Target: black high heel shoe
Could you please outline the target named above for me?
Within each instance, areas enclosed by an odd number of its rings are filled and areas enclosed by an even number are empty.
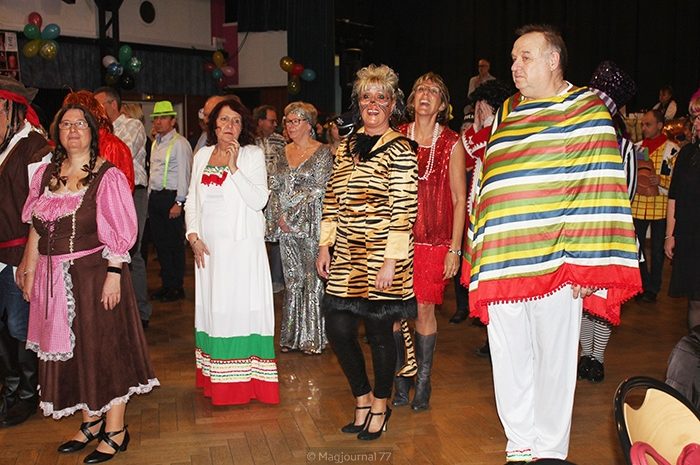
[[[392,412],[392,410],[387,406],[385,411],[378,413],[370,412],[365,423],[365,428],[357,435],[358,439],[363,440],[374,440],[379,438],[382,434],[382,433],[387,431],[387,425]],[[374,432],[369,432],[368,430],[371,423],[371,416],[380,416],[384,415],[384,420],[381,427],[378,431]]]
[[[86,441],[70,440],[60,445],[57,449],[58,452],[65,453],[70,453],[79,451],[85,448],[87,444],[94,440],[103,437],[105,427],[104,418],[100,418],[90,422],[85,422],[81,423],[80,428],[81,433],[86,437]],[[88,429],[101,423],[102,424],[97,434],[95,434]]]
[[[354,420],[341,428],[341,432],[346,433],[351,433],[356,434],[364,430],[368,420],[371,417],[369,413],[365,418],[363,424],[359,425],[355,425]],[[371,406],[365,406],[361,407],[357,406],[356,405],[355,410],[367,410],[371,408]]]
[[[88,464],[101,463],[110,460],[119,452],[126,452],[130,438],[126,424],[121,430],[103,433],[101,440],[113,449],[114,449],[114,453],[111,454],[102,452],[96,450],[86,456],[83,462]],[[111,438],[122,433],[123,431],[125,433],[121,444],[115,443]]]

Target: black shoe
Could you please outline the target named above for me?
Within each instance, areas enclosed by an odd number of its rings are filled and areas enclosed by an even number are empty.
[[[81,433],[86,437],[86,441],[70,440],[60,445],[57,449],[58,452],[65,453],[70,453],[82,450],[86,447],[86,445],[95,439],[100,439],[104,432],[105,424],[103,417],[91,422],[85,422],[81,423],[80,428]],[[102,422],[99,432],[96,434],[92,433],[89,428],[97,425]]]
[[[341,428],[341,432],[346,433],[351,433],[356,434],[363,431],[370,417],[369,412],[364,421],[361,425],[355,425],[354,420]],[[356,406],[354,410],[369,410],[372,406]]]
[[[184,299],[185,295],[183,288],[172,288],[163,296],[160,299],[161,302],[171,302],[179,300]]]
[[[8,409],[4,418],[0,423],[0,427],[9,427],[18,425],[26,421],[30,417],[36,413],[38,405],[38,400],[34,399],[30,400],[24,400],[20,399],[9,409]]]
[[[370,411],[367,418],[365,425],[365,429],[360,432],[357,437],[361,440],[374,440],[379,438],[383,432],[386,432],[389,419],[391,415],[392,411],[387,405],[385,412],[374,413]],[[384,420],[379,430],[375,432],[369,432],[368,429],[371,422],[371,416],[384,416]]]
[[[480,347],[475,351],[475,355],[482,358],[490,358],[490,348],[488,340],[484,343],[484,345]]]
[[[170,289],[163,287],[162,288],[155,292],[150,295],[152,296],[150,296],[152,300],[159,300],[165,296],[170,290]]]
[[[110,460],[119,452],[126,452],[130,438],[126,424],[124,428],[118,431],[106,432],[102,434],[101,441],[104,442],[114,450],[112,454],[101,452],[96,450],[86,456],[83,462],[88,464],[97,463],[101,463]],[[111,438],[122,433],[123,431],[125,434],[121,444],[115,443]]]
[[[466,309],[457,309],[451,318],[450,317],[449,323],[456,324],[458,324],[466,320],[468,316],[468,309],[464,308]]]
[[[149,326],[149,320],[147,320],[141,319],[142,328],[145,329],[147,329]]]
[[[604,366],[601,362],[596,359],[591,357],[589,370],[587,379],[594,383],[598,383],[604,381]]]
[[[592,357],[586,355],[582,355],[579,360],[577,370],[577,377],[579,380],[584,379],[588,379],[590,372]]]
[[[651,291],[644,291],[641,295],[641,301],[647,303],[651,303],[656,302],[657,298],[657,294]]]

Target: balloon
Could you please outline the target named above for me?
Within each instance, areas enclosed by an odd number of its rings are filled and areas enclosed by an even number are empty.
[[[307,68],[303,70],[303,71],[300,75],[301,79],[308,82],[312,81],[316,78],[316,74],[315,71],[309,68]]]
[[[217,68],[212,71],[212,78],[213,76],[214,80],[218,80],[222,78],[223,77],[223,73],[221,69],[219,68]]]
[[[218,50],[213,53],[212,59],[214,63],[217,67],[222,67],[225,63],[226,61],[224,55],[221,51]]]
[[[286,72],[290,72],[294,64],[294,60],[288,56],[285,56],[280,59],[280,63],[279,64],[282,70]]]
[[[292,95],[296,95],[300,92],[301,88],[301,85],[298,77],[294,76],[290,79],[289,78],[287,90],[288,88],[288,93]]]
[[[39,51],[39,55],[43,58],[48,60],[52,60],[56,57],[58,50],[58,44],[53,40],[45,40],[42,44]]]
[[[41,39],[34,39],[24,44],[22,49],[23,55],[28,58],[36,56],[41,46]]]
[[[29,14],[28,19],[28,23],[30,24],[34,24],[37,28],[41,28],[43,20],[41,16],[38,12],[33,12]]]
[[[210,62],[205,62],[203,66],[205,72],[210,73],[215,69],[216,69],[216,65],[214,63]]]
[[[235,70],[232,66],[225,66],[221,68],[221,70],[224,76],[229,77],[230,77],[234,76],[236,71]]]
[[[120,79],[119,76],[107,74],[105,76],[105,83],[110,86],[114,86],[118,83]]]
[[[128,45],[122,45],[119,50],[118,57],[119,55],[119,62],[123,65],[129,64],[128,63],[132,56],[132,50],[130,46]]]
[[[126,90],[130,90],[134,88],[135,86],[135,81],[134,77],[130,74],[126,73],[121,76],[120,83],[121,87]]]
[[[132,56],[127,65],[128,70],[132,72],[134,74],[138,74],[140,71],[142,66],[142,62],[138,57]]]
[[[41,38],[47,40],[53,40],[59,37],[60,33],[60,28],[56,23],[51,23],[46,26],[41,33]]]
[[[223,77],[219,79],[216,82],[218,88],[221,89],[225,86],[225,82]]]
[[[299,63],[295,63],[292,67],[290,74],[293,76],[298,76],[304,71],[304,67],[303,65]]]
[[[105,55],[102,60],[102,65],[106,68],[110,66],[113,63],[117,62],[117,60],[114,56],[110,55]]]
[[[40,39],[41,35],[39,28],[34,24],[28,24],[24,26],[23,32],[25,36],[26,37],[31,40],[36,39]]]
[[[115,62],[110,64],[107,68],[107,74],[109,75],[116,76],[120,76],[122,75],[124,70],[123,66],[119,63]]]

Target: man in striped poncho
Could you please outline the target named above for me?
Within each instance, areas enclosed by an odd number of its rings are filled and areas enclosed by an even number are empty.
[[[633,225],[624,173],[616,136],[606,106],[590,90],[573,86],[563,78],[567,55],[562,37],[550,26],[527,26],[519,30],[512,52],[512,75],[519,92],[507,100],[497,114],[477,188],[470,233],[470,310],[488,324],[497,408],[507,437],[506,455],[509,463],[523,463],[542,458],[567,458],[577,366],[577,355],[582,305],[610,321],[618,321],[620,304],[641,290]]]

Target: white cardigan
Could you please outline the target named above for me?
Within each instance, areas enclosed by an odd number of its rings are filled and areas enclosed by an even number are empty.
[[[265,227],[265,220],[262,211],[268,200],[267,176],[264,152],[256,145],[248,145],[240,148],[238,159],[238,169],[235,174],[229,175],[222,185],[223,194],[227,202],[231,202],[236,211],[241,213],[234,218],[234,236],[231,240],[240,240],[253,237],[264,237]],[[201,213],[204,200],[201,194],[202,185],[201,180],[203,172],[208,163],[215,146],[201,148],[195,155],[185,208],[186,238],[190,233],[195,233],[206,242],[201,233]]]

